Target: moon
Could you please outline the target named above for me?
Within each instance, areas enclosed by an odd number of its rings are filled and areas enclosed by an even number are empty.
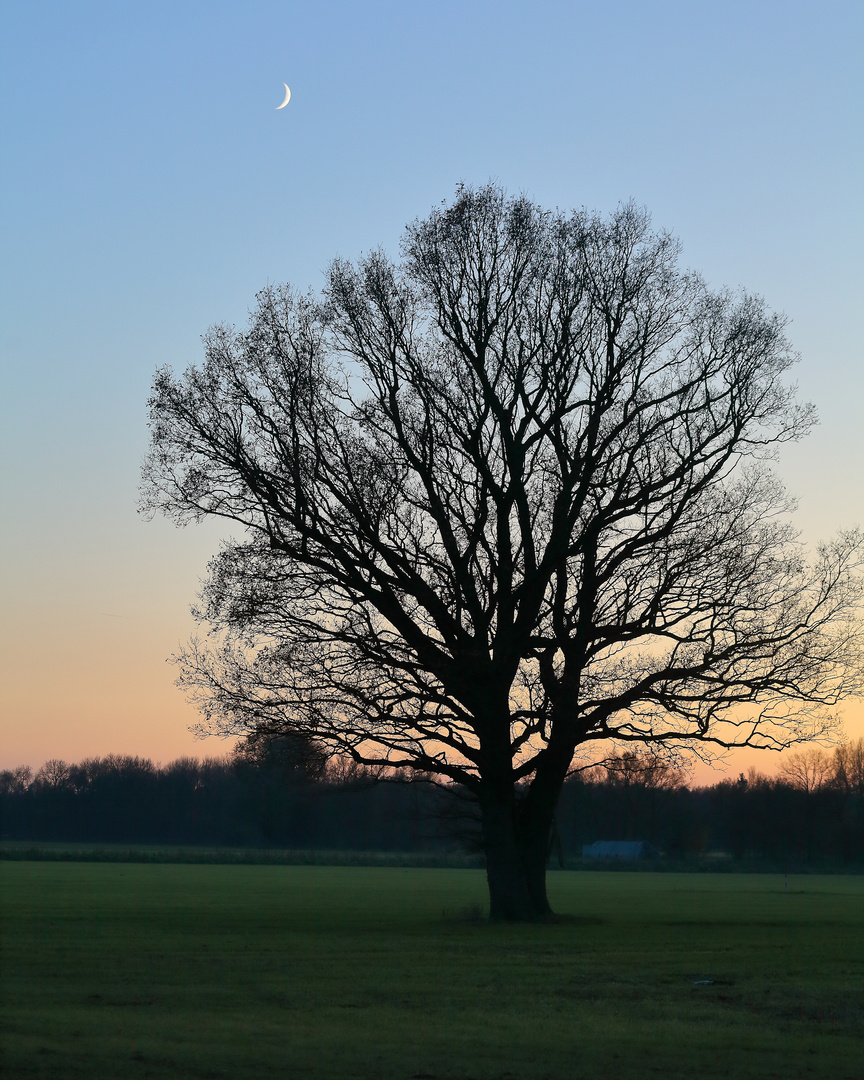
[[[289,103],[291,95],[291,91],[287,84],[283,83],[285,90],[285,97],[283,102],[278,106],[276,108],[277,111],[285,107]]]

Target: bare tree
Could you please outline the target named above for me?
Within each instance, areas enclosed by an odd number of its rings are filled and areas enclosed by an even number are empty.
[[[61,788],[67,784],[71,775],[71,767],[65,760],[52,758],[46,761],[38,770],[35,777],[35,781],[53,788]]]
[[[814,746],[809,746],[788,755],[783,759],[779,769],[779,777],[789,785],[810,794],[828,785],[833,773],[832,760],[826,752]]]
[[[629,750],[622,753],[614,753],[605,760],[587,771],[587,777],[595,783],[607,780],[621,787],[639,785],[647,789],[662,791],[674,790],[686,786],[688,774],[679,762],[670,760],[666,757],[651,751],[643,752]]]
[[[305,781],[320,780],[327,772],[328,756],[325,749],[309,737],[296,734],[273,733],[264,727],[249,732],[244,738],[240,739],[234,749],[233,760],[237,762],[247,762],[254,765],[275,767],[280,769],[286,777],[294,781]]]
[[[580,770],[581,776],[595,784],[604,784],[615,790],[626,814],[624,824],[627,839],[656,841],[661,817],[676,793],[687,785],[688,774],[681,762],[667,755],[648,750],[630,750],[620,753],[613,753],[600,763],[588,769]],[[636,836],[637,825],[649,832]]]
[[[0,794],[21,794],[29,789],[33,782],[33,774],[31,766],[21,766],[0,772]]]
[[[855,794],[864,797],[864,737],[856,740],[843,743],[835,748],[833,756],[831,781],[835,787],[847,794]]]
[[[822,710],[861,686],[861,626],[855,623],[862,536],[850,534],[824,547],[809,568],[786,517],[791,503],[765,463],[776,446],[805,434],[814,418],[782,381],[794,359],[779,319],[753,296],[711,292],[699,277],[678,268],[678,244],[631,204],[605,219],[587,212],[553,213],[489,186],[466,190],[407,228],[398,265],[381,253],[330,266],[322,299],[274,287],[261,292],[247,331],[216,326],[205,336],[205,361],[179,377],[160,369],[150,399],[152,448],[144,473],[144,508],[184,521],[216,516],[244,527],[245,540],[225,544],[213,561],[197,614],[212,630],[209,644],[194,642],[179,658],[182,684],[202,704],[202,732],[300,734],[360,762],[418,770],[461,785],[476,797],[482,817],[492,917],[519,919],[548,914],[544,869],[555,805],[577,748],[598,739],[667,747],[783,747],[823,731]]]

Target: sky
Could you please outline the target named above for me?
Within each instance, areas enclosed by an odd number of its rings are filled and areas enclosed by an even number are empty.
[[[176,687],[168,658],[195,630],[188,610],[221,533],[213,524],[182,529],[137,515],[139,468],[147,447],[146,400],[156,366],[184,367],[201,359],[200,335],[214,322],[244,323],[257,291],[270,282],[320,289],[328,262],[382,245],[396,255],[403,225],[453,196],[457,183],[494,181],[547,207],[611,210],[632,197],[682,240],[684,264],[702,272],[712,286],[747,287],[790,318],[789,336],[802,358],[796,374],[802,398],[815,402],[822,422],[806,442],[784,449],[776,469],[799,500],[797,522],[808,545],[864,520],[864,365],[861,344],[864,6],[857,1],[677,0],[358,2],[4,0],[0,26],[0,108],[2,112],[0,386],[0,575],[0,768],[111,753],[139,754],[164,763],[182,754],[223,754],[229,746],[188,733],[197,716]],[[864,735],[864,702],[843,710],[848,735]],[[738,754],[725,765],[774,770],[777,758]],[[286,82],[292,101],[280,111]]]

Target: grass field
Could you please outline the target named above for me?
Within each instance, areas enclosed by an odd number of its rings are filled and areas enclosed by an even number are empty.
[[[0,861],[61,861],[86,862],[229,864],[262,865],[338,866],[407,866],[445,868],[476,868],[482,865],[482,856],[453,852],[417,852],[301,849],[205,846],[154,844],[89,843],[0,840]]]
[[[771,1077],[856,1078],[864,1077],[864,879],[838,876],[791,878],[786,890],[782,876],[570,873],[550,874],[552,906],[572,918],[559,924],[515,927],[487,924],[477,917],[486,899],[483,871],[441,869],[26,862],[2,862],[2,1068],[4,1077],[249,1078],[293,1077],[516,1078]]]

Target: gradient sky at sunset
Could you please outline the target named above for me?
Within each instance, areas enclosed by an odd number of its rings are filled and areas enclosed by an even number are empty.
[[[609,210],[632,196],[682,239],[685,259],[714,285],[744,285],[790,316],[789,335],[803,356],[797,374],[802,396],[817,403],[822,425],[806,442],[783,451],[778,471],[800,499],[798,523],[808,544],[864,520],[864,362],[862,358],[862,134],[864,9],[860,2],[610,0],[525,3],[485,0],[311,2],[5,0],[0,33],[4,159],[2,182],[2,737],[0,768],[119,751],[167,761],[181,754],[222,753],[222,743],[196,743],[186,729],[196,716],[175,687],[167,657],[193,630],[188,607],[220,534],[212,527],[182,529],[136,516],[139,465],[146,448],[145,402],[156,365],[183,367],[201,357],[199,335],[216,320],[242,323],[256,291],[270,281],[319,288],[327,261],[382,244],[395,254],[402,225],[453,194],[457,182],[494,180],[545,205]],[[864,704],[845,711],[849,734],[864,735]],[[285,82],[292,102],[279,112]]]

